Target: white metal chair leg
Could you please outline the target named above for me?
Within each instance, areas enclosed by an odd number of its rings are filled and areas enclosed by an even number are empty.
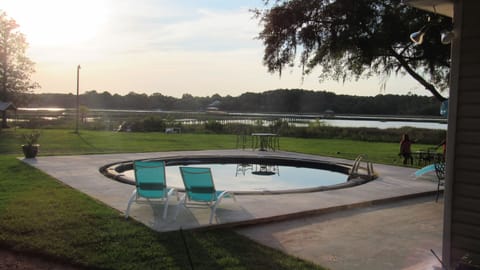
[[[135,189],[132,193],[132,194],[128,202],[126,211],[125,216],[126,219],[128,219],[129,215],[130,207],[132,202],[136,199],[137,195],[137,190]]]
[[[218,196],[216,201],[214,202],[216,203],[211,206],[211,213],[209,221],[209,224],[212,224],[213,217],[216,215],[216,211],[217,207],[221,202],[222,199],[226,196],[231,196],[234,201],[236,202],[236,198],[235,198],[234,194],[227,191],[224,191]]]
[[[181,206],[184,206],[186,200],[186,196],[188,195],[184,194],[176,208],[175,217],[174,215],[174,219],[175,221],[177,217]]]
[[[169,203],[168,196],[165,198],[164,205],[164,209],[162,219],[165,220],[167,216],[168,204]]]
[[[169,197],[175,192],[177,195],[177,200],[178,198],[178,194],[175,189],[171,188],[168,192],[166,198],[164,200],[164,210],[162,219],[163,217],[164,221],[167,217],[167,214],[169,201]]]
[[[209,224],[212,224],[213,216],[214,218],[215,214],[217,203],[215,203],[211,208],[211,212],[209,220]]]

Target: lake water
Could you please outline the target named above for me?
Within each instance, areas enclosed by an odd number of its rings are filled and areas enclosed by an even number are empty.
[[[136,115],[166,115],[185,125],[203,123],[208,120],[217,120],[225,124],[231,123],[256,124],[260,123],[265,126],[273,124],[276,120],[281,119],[288,122],[292,125],[299,126],[307,126],[318,121],[322,124],[330,126],[345,127],[357,127],[378,128],[383,129],[392,128],[409,127],[431,129],[447,130],[447,126],[446,119],[438,117],[414,117],[392,116],[348,115],[342,115],[326,116],[318,114],[286,114],[264,113],[225,113],[211,114],[203,112],[189,112],[146,110],[123,110],[101,109],[89,109],[89,114],[88,119],[92,121],[109,114]],[[58,117],[72,117],[75,113],[75,109],[59,108],[19,108],[18,111],[19,116],[17,120],[22,121],[22,113],[29,114],[33,114],[46,120],[54,120]]]
[[[447,130],[447,123],[429,122],[402,121],[391,121],[359,120],[341,120],[327,119],[322,121],[331,126],[346,127],[359,127],[378,128],[382,129],[393,128],[406,127],[404,126],[410,127],[430,129],[434,129]]]

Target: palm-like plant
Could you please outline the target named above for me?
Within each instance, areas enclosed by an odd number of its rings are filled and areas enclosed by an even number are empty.
[[[38,141],[41,134],[37,131],[32,131],[31,133],[23,134],[22,136],[24,140],[25,144],[23,146],[22,144],[22,149],[26,158],[35,158],[38,152],[39,146]]]

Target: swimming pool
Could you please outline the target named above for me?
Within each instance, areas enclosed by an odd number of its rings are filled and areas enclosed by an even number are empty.
[[[180,157],[162,158],[166,164],[166,173],[167,185],[183,191],[184,187],[179,170],[179,166],[206,167],[211,168],[216,188],[220,190],[228,190],[238,194],[275,194],[309,192],[342,188],[367,182],[360,178],[350,179],[348,175],[351,165],[314,160],[293,159],[284,157],[264,158],[233,156],[213,157],[204,157],[184,158]],[[105,165],[101,170],[108,177],[130,184],[135,185],[135,179],[133,169],[133,161]]]

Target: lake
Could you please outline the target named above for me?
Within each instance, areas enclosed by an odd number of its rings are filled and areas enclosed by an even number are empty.
[[[239,123],[252,125],[257,124],[268,126],[281,119],[295,126],[307,126],[318,121],[322,124],[330,126],[345,127],[362,127],[386,129],[391,128],[409,127],[430,129],[447,130],[447,120],[441,117],[401,116],[367,115],[338,115],[304,114],[268,113],[240,113],[218,112],[194,112],[172,111],[150,110],[125,110],[103,109],[88,109],[87,121],[93,121],[103,118],[115,120],[127,119],[133,116],[143,116],[147,115],[156,116],[167,117],[185,125],[194,124],[201,124],[207,121],[218,121],[224,124],[233,123]],[[70,118],[74,119],[76,110],[69,108],[18,108],[17,121],[22,121],[36,117],[45,120],[54,120],[62,118]]]

